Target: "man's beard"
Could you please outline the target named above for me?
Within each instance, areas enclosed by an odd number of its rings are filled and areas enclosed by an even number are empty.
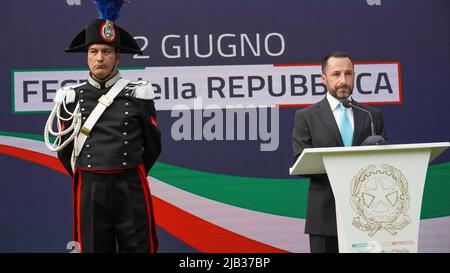
[[[335,98],[339,100],[347,99],[348,98],[352,95],[353,91],[353,87],[346,85],[342,85],[338,87],[337,87],[332,90],[328,90],[330,91],[329,93]],[[342,88],[345,88],[349,91],[344,93],[342,92],[338,92],[337,90]]]

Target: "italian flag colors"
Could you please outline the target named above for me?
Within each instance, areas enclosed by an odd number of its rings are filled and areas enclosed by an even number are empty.
[[[284,179],[241,177],[205,172],[184,168],[161,162],[157,162],[150,172],[148,178],[155,208],[155,215],[158,226],[189,246],[201,252],[262,252],[266,253],[279,252],[309,252],[308,236],[304,232],[304,222],[309,182],[305,179],[294,178]],[[422,204],[419,240],[419,252],[450,252],[450,162],[436,165],[429,165]],[[56,153],[48,151],[41,136],[7,132],[0,132],[0,155],[17,158],[38,164],[57,172],[66,173],[56,157]],[[70,179],[66,180],[70,188]]]

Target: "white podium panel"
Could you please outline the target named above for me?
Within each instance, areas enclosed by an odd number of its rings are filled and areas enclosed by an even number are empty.
[[[290,170],[291,175],[300,174],[312,174],[327,173],[335,197],[339,247],[339,252],[417,252],[418,246],[419,227],[423,193],[428,164],[450,146],[449,142],[439,143],[348,147],[306,149]]]
[[[417,252],[421,206],[425,179],[430,151],[403,151],[387,155],[383,153],[367,153],[356,155],[351,153],[345,154],[331,154],[323,155],[324,166],[329,177],[336,203],[336,210],[339,244],[339,252]]]

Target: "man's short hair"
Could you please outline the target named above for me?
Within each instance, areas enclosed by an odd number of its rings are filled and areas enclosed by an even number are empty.
[[[322,72],[324,75],[327,65],[328,61],[331,57],[338,58],[349,58],[353,66],[353,62],[351,57],[346,53],[342,51],[333,51],[331,52],[323,58],[321,65]]]

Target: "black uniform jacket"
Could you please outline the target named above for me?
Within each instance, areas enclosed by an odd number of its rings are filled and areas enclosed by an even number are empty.
[[[295,123],[293,131],[293,149],[294,163],[305,148],[330,147],[339,147],[344,146],[340,134],[339,129],[334,117],[328,101],[325,96],[323,100],[311,106],[298,110],[295,115]],[[337,236],[337,231],[335,209],[335,201],[327,175],[310,175],[310,184],[307,207],[307,211],[305,229],[305,233],[317,235]],[[352,146],[360,146],[363,141],[371,134],[370,118],[368,113],[356,108],[352,108],[354,119],[354,133]],[[373,108],[353,102],[356,105],[371,112],[373,118],[375,133],[385,137],[384,123],[381,113],[377,110]]]
[[[136,86],[142,87],[142,83],[130,82],[116,97],[113,102],[103,113],[91,131],[75,164],[76,168],[92,170],[118,170],[132,167],[143,164],[147,173],[151,168],[161,152],[161,134],[156,121],[156,113],[153,100],[146,98],[145,99],[136,97]],[[102,85],[97,82],[90,77],[86,83],[75,87],[75,101],[67,104],[68,111],[73,111],[79,102],[83,124],[98,103],[100,96],[105,95],[121,77],[119,72],[114,77]],[[58,152],[58,157],[69,174],[73,176],[70,161],[73,148],[73,141],[62,150]],[[69,124],[65,122],[63,127],[67,128]]]

